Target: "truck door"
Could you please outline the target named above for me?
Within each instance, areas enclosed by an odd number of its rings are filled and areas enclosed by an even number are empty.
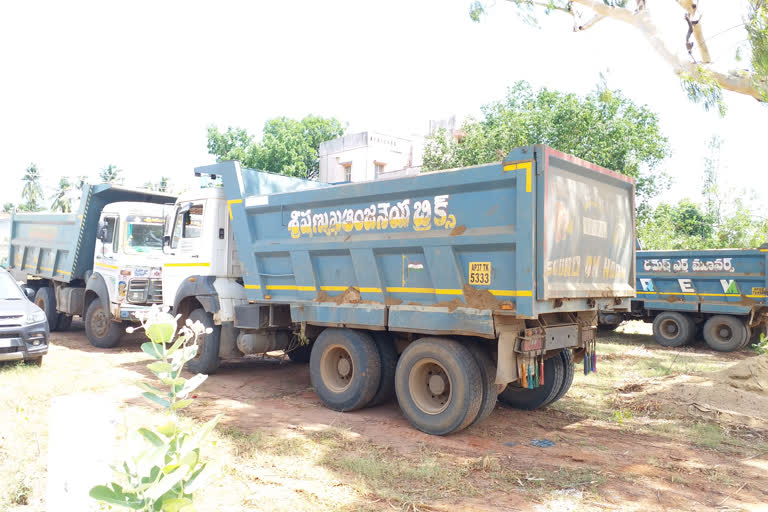
[[[182,282],[190,276],[199,275],[209,275],[211,266],[210,249],[211,241],[203,237],[204,217],[206,210],[206,201],[194,201],[178,205],[175,210],[170,225],[170,238],[164,250],[163,287],[163,301],[164,305],[172,306],[178,289]]]
[[[103,277],[110,295],[110,302],[116,302],[116,297],[124,295],[126,289],[118,290],[118,275],[119,269],[117,259],[117,255],[119,247],[120,229],[119,217],[116,215],[105,215],[99,224],[95,246],[94,263],[93,272],[101,274]]]

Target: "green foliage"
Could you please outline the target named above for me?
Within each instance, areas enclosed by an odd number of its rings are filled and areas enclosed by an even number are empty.
[[[229,160],[238,160],[245,167],[305,178],[313,175],[318,169],[318,149],[321,142],[328,141],[343,135],[345,127],[335,118],[325,118],[309,115],[299,121],[284,117],[269,120],[264,124],[262,140],[258,142],[244,129],[230,127],[223,134],[214,126],[208,127],[208,151],[220,161]]]
[[[177,411],[191,404],[193,400],[189,395],[208,377],[200,374],[188,379],[181,376],[183,366],[197,354],[196,337],[206,331],[199,322],[187,324],[176,337],[177,317],[154,308],[142,326],[151,341],[142,344],[141,349],[156,360],[147,367],[165,387],[167,391],[143,382],[144,397],[166,409],[167,417],[165,422],[154,427],[140,427],[135,434],[143,440],[145,448],[123,462],[122,466],[113,468],[121,481],[93,487],[90,492],[91,497],[105,504],[146,512],[154,511],[171,512],[194,512],[193,493],[204,484],[207,464],[201,460],[200,447],[203,440],[215,428],[220,416],[215,417],[196,432],[191,431],[179,422]]]
[[[675,204],[662,203],[656,206],[638,212],[637,221],[637,235],[644,250],[686,249],[690,250],[728,248],[755,248],[767,242],[768,220],[755,217],[744,204],[742,198],[745,192],[728,193],[721,191],[718,182],[719,155],[721,143],[718,137],[713,137],[708,144],[710,153],[704,160],[704,185],[702,191],[704,203],[701,205],[689,199],[684,199]]]
[[[43,192],[40,183],[40,173],[36,165],[33,162],[25,171],[23,178],[24,186],[22,192],[22,199],[26,201],[19,206],[19,210],[33,212],[38,211],[42,208],[41,203],[43,199]]]
[[[720,85],[712,76],[711,72],[704,68],[699,66],[694,74],[684,73],[680,74],[681,85],[687,94],[690,101],[702,104],[705,110],[708,111],[716,109],[723,118],[727,112],[727,108],[723,100],[722,89]]]
[[[121,184],[123,183],[123,179],[121,175],[123,171],[114,165],[110,164],[105,168],[101,169],[99,174],[99,178],[102,183]]]
[[[466,121],[456,138],[442,130],[428,138],[424,156],[424,170],[429,171],[487,163],[502,160],[513,147],[541,143],[635,178],[638,198],[641,204],[668,186],[669,178],[657,169],[668,153],[668,140],[661,132],[657,115],[645,106],[638,106],[619,91],[610,90],[603,83],[585,97],[546,89],[535,91],[527,82],[521,81],[508,90],[506,98],[482,107],[483,119]]]
[[[61,177],[56,192],[53,197],[53,202],[51,206],[51,211],[55,212],[70,213],[71,211],[71,201],[69,197],[69,193],[72,187],[67,177]]]
[[[763,355],[768,354],[768,337],[766,337],[765,333],[761,333],[759,341],[751,347],[753,351],[758,354]]]
[[[746,25],[747,35],[751,50],[751,65],[755,72],[757,84],[761,89],[763,94],[763,101],[768,101],[768,3],[764,0],[751,0],[750,2]]]
[[[3,213],[11,213],[13,210],[15,206],[14,203],[10,202],[6,202],[3,206]]]
[[[166,193],[170,193],[171,190],[169,177],[165,176],[161,176],[157,182],[150,182],[152,181],[145,182],[144,187],[149,190]]]

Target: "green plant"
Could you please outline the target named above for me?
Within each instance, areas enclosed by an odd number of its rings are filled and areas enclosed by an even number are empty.
[[[613,420],[621,426],[623,426],[625,421],[631,418],[632,416],[631,412],[627,410],[622,409],[613,411],[611,416]]]
[[[757,353],[762,355],[763,354],[768,354],[768,337],[766,337],[765,333],[760,333],[760,339],[757,343],[752,346],[752,350]]]
[[[143,438],[144,449],[113,469],[119,475],[121,481],[93,487],[90,492],[91,497],[101,502],[140,511],[193,512],[193,493],[202,486],[207,463],[201,462],[200,447],[203,440],[214,428],[221,416],[214,418],[196,432],[181,424],[177,414],[179,410],[190,405],[193,400],[189,395],[208,377],[200,373],[189,379],[180,376],[184,365],[195,356],[198,348],[196,341],[198,335],[208,331],[198,322],[193,323],[188,320],[177,336],[177,318],[157,308],[153,308],[142,323],[149,341],[141,345],[142,350],[156,360],[146,366],[169,391],[165,391],[146,383],[142,383],[143,396],[166,410],[167,420],[160,426],[139,428],[136,433]]]

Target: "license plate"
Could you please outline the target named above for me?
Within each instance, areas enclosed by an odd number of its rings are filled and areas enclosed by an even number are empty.
[[[0,348],[7,348],[16,346],[15,339],[16,338],[0,338]]]

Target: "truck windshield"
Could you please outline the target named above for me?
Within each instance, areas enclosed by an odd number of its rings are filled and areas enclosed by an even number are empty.
[[[129,222],[127,225],[126,237],[127,241],[125,249],[127,253],[141,253],[162,251],[163,242],[163,232],[164,230],[163,219],[156,219],[156,222],[149,223],[139,222]]]
[[[0,300],[20,300],[24,298],[24,296],[20,288],[9,274],[5,272],[0,272]]]

